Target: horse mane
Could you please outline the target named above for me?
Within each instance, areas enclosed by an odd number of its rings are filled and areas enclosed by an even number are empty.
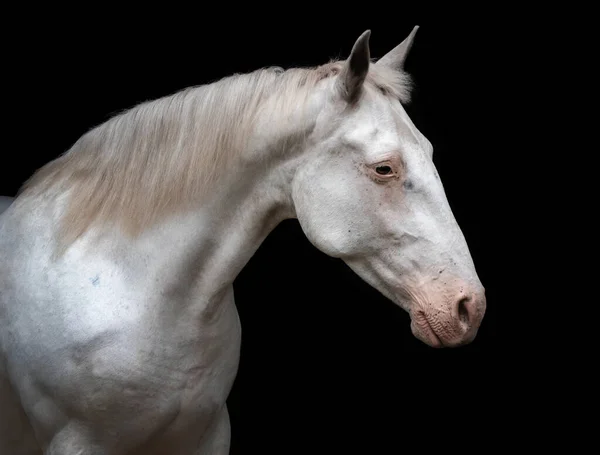
[[[228,169],[245,149],[250,134],[261,114],[267,113],[274,131],[284,122],[287,114],[301,106],[318,83],[339,73],[344,61],[333,61],[314,68],[294,68],[284,71],[266,67],[247,74],[236,74],[206,85],[188,88],[169,96],[140,104],[112,118],[82,135],[66,153],[42,167],[24,184],[19,193],[41,193],[53,188],[59,191],[69,190],[68,204],[62,220],[60,232],[63,243],[69,244],[85,232],[93,223],[120,222],[125,231],[135,235],[168,214],[203,200],[222,171]],[[365,82],[388,96],[409,102],[411,78],[405,73],[372,64]]]

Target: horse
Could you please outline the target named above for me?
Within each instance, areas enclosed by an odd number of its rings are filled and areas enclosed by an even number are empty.
[[[464,346],[475,339],[486,309],[485,290],[477,274],[466,240],[451,210],[433,159],[433,146],[411,121],[404,107],[411,97],[412,80],[404,64],[414,41],[417,25],[404,40],[378,60],[370,57],[370,29],[359,36],[345,60],[333,60],[316,67],[268,68],[231,76],[136,105],[83,134],[68,151],[33,173],[0,219],[0,454],[192,455],[229,453],[231,431],[226,402],[238,369],[242,331],[234,300],[232,283],[269,233],[283,220],[296,219],[309,241],[322,252],[345,262],[353,272],[410,315],[410,327],[415,337],[433,348]]]

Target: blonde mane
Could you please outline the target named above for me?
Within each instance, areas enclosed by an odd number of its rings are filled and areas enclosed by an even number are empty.
[[[283,72],[268,68],[231,76],[210,84],[186,89],[170,96],[141,104],[109,120],[86,133],[63,155],[41,168],[25,184],[20,193],[44,192],[51,189],[70,190],[70,198],[61,226],[61,239],[66,245],[78,238],[94,223],[118,222],[133,236],[168,214],[202,200],[223,169],[228,169],[242,153],[259,116],[268,108],[279,109],[277,113],[269,112],[269,118],[276,122],[285,117],[285,110],[298,108],[321,80],[339,74],[343,62],[335,61],[315,68],[294,68]],[[371,64],[366,83],[388,95],[407,103],[410,91],[410,77],[405,73]]]

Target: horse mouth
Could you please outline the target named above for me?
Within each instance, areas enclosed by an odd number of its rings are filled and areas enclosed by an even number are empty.
[[[431,347],[438,348],[444,347],[444,344],[432,328],[427,317],[423,311],[420,310],[413,313],[411,319],[411,329],[416,338],[417,338]]]

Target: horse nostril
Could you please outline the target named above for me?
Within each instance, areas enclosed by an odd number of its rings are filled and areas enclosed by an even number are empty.
[[[468,310],[469,297],[464,297],[459,301],[458,306],[458,312],[459,320],[465,324],[469,324],[469,308]]]

